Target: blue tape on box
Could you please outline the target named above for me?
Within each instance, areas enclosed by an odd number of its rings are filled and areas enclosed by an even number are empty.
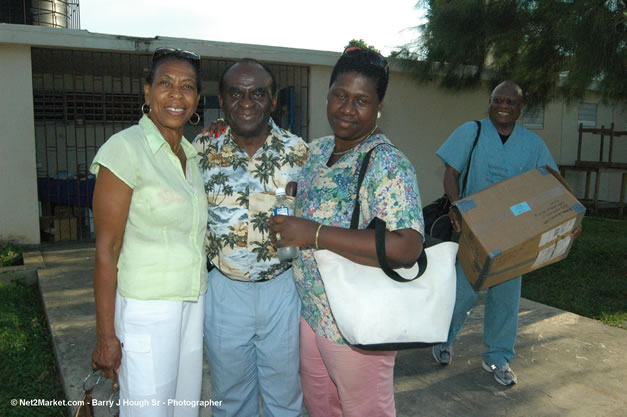
[[[575,203],[572,207],[573,210],[578,214],[584,212],[585,212],[585,207],[579,203]]]
[[[528,203],[527,202],[524,202],[520,203],[510,207],[510,209],[514,215],[514,216],[518,216],[529,211],[531,211],[531,209]]]
[[[496,249],[498,250],[495,250],[488,255],[489,258],[493,259],[498,256],[502,254],[502,251],[500,249]]]
[[[456,206],[462,214],[472,209],[476,208],[476,204],[475,204],[474,200],[462,200],[455,203]]]

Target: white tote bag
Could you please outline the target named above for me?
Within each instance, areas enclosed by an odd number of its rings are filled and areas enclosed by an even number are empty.
[[[323,282],[332,313],[341,333],[349,343],[365,348],[378,350],[406,348],[426,344],[432,344],[446,341],[455,303],[456,283],[455,261],[458,247],[456,242],[442,242],[425,248],[413,268],[392,270],[388,265],[385,248],[386,222],[375,217],[368,228],[375,228],[377,257],[381,267],[371,267],[355,263],[329,250],[317,250],[314,254]],[[356,197],[351,222],[351,229],[357,229],[359,218],[359,191],[367,170],[368,163],[375,145],[365,156],[359,172]]]
[[[358,264],[328,250],[319,250],[314,253],[333,315],[342,334],[349,343],[356,345],[363,345],[409,343],[433,343],[446,342],[455,302],[456,281],[455,262],[458,246],[456,242],[443,242],[425,249],[427,260],[427,268],[420,277],[410,281],[398,282],[388,277],[382,269]],[[418,269],[417,263],[413,268],[394,270],[405,278],[414,278]]]

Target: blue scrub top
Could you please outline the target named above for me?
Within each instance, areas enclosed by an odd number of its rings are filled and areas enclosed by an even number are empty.
[[[480,136],[473,154],[469,175],[464,196],[476,193],[491,185],[524,173],[535,168],[547,165],[556,170],[558,169],[548,148],[540,137],[522,126],[516,124],[508,140],[503,144],[499,134],[490,119],[484,119],[480,121],[482,126]],[[436,153],[444,163],[449,165],[462,174],[459,181],[463,178],[477,130],[477,125],[473,120],[460,126],[453,132]]]

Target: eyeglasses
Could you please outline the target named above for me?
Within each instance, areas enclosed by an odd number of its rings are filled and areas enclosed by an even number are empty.
[[[363,48],[358,46],[350,46],[344,49],[343,55],[349,56],[361,54],[367,57],[367,61],[371,64],[387,70],[388,68],[388,63],[386,59],[380,54],[372,50]]]
[[[155,50],[152,60],[153,64],[160,59],[166,56],[171,55],[176,56],[174,57],[185,59],[191,62],[198,67],[200,66],[200,57],[197,53],[190,51],[176,48],[164,47]]]
[[[519,105],[522,101],[522,100],[517,98],[503,97],[492,97],[491,99],[491,103],[498,105],[504,104],[508,105],[513,106]]]

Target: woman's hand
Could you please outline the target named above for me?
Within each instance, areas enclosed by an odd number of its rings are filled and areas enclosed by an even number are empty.
[[[113,378],[119,371],[122,355],[121,344],[118,338],[114,335],[107,337],[98,337],[97,341],[92,354],[92,369],[97,370],[103,370],[105,378]]]
[[[227,129],[228,125],[224,119],[220,118],[213,122],[208,126],[201,131],[201,135],[207,135],[210,137],[217,138]]]
[[[290,246],[294,246],[304,248],[315,246],[315,236],[319,223],[310,220],[292,216],[277,215],[272,217],[267,224],[271,231],[271,238],[276,248]]]

